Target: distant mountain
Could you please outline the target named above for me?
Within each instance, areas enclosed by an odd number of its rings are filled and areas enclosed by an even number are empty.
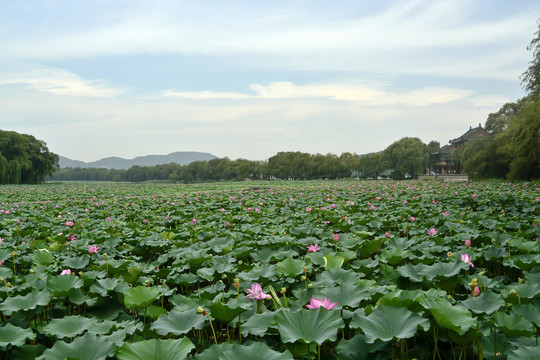
[[[195,161],[205,161],[215,159],[217,157],[209,153],[195,152],[184,152],[176,152],[166,155],[150,155],[137,157],[133,159],[126,159],[118,157],[110,157],[91,162],[85,162],[77,160],[73,160],[59,155],[59,162],[60,168],[74,168],[78,167],[83,168],[95,168],[118,169],[128,169],[133,166],[153,166],[163,164],[167,164],[173,162],[182,165],[186,165]]]

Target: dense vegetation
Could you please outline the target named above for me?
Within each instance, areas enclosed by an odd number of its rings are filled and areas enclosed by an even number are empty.
[[[43,182],[45,177],[53,174],[58,167],[58,155],[49,152],[45,142],[38,140],[31,135],[21,134],[11,131],[4,131],[0,130],[0,184],[35,184]]]
[[[281,187],[245,189],[246,183],[215,185],[164,185],[148,184],[0,186],[0,303],[0,358],[4,359],[167,360],[187,359],[294,359],[482,359],[528,360],[539,355],[540,299],[540,184],[485,183],[361,182],[276,182]]]
[[[540,179],[540,19],[539,28],[528,48],[533,52],[533,58],[528,69],[521,76],[522,84],[528,95],[518,101],[504,104],[498,112],[489,115],[485,126],[492,136],[469,143],[465,147],[462,154],[462,158],[465,171],[476,178]]]
[[[72,181],[76,180],[91,181],[120,181],[139,182],[155,180],[190,183],[202,181],[238,180],[253,179],[299,179],[303,180],[316,179],[334,179],[351,177],[360,178],[376,178],[384,173],[396,179],[403,179],[406,175],[416,179],[429,165],[429,154],[439,149],[439,143],[435,142],[425,145],[419,138],[404,138],[390,145],[384,152],[362,156],[352,153],[343,153],[339,156],[332,154],[313,154],[298,152],[281,152],[273,156],[264,162],[241,159],[231,160],[227,158],[215,159],[208,161],[197,161],[183,166],[173,163],[150,167],[134,166],[127,170],[87,169],[75,168],[58,170],[51,179]]]

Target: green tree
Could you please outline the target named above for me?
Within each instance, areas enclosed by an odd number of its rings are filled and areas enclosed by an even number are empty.
[[[537,22],[539,26],[539,30],[535,34],[536,37],[531,41],[527,49],[533,52],[533,59],[530,63],[530,65],[526,71],[522,74],[520,78],[522,85],[528,94],[532,96],[536,99],[540,99],[540,18]]]
[[[500,142],[494,137],[483,137],[467,142],[464,146],[462,154],[462,165],[466,173],[473,179],[504,178],[508,172],[510,160],[507,154],[501,151]]]
[[[0,130],[0,183],[27,184],[34,184],[43,182],[46,176],[53,175],[58,168],[58,163],[59,159],[57,155],[49,151],[45,143],[30,135],[17,133],[12,131],[4,131]]]
[[[524,106],[522,106],[514,120],[510,123],[507,131],[499,135],[497,140],[501,145],[501,150],[511,158],[509,172],[506,176],[512,180],[540,178],[540,99],[527,102]]]
[[[385,159],[393,171],[392,177],[396,179],[404,179],[407,175],[414,179],[418,178],[418,175],[422,173],[427,164],[427,156],[425,150],[425,144],[418,138],[405,137],[395,142],[385,149],[383,153]]]

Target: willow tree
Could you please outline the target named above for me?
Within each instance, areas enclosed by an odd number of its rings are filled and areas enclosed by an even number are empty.
[[[0,183],[7,184],[34,184],[43,182],[46,176],[52,176],[57,168],[59,159],[57,155],[49,151],[46,145],[43,141],[37,139],[33,136],[12,131],[6,131],[0,130]]]

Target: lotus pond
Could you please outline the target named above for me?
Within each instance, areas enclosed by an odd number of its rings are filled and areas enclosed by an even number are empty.
[[[270,182],[211,185],[103,184],[0,186],[0,359],[11,359],[307,359],[539,359],[540,293],[540,184],[510,183],[362,182]]]

